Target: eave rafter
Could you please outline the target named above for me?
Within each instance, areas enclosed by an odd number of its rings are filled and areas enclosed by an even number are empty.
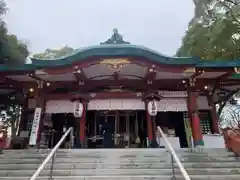
[[[218,100],[213,103],[216,104],[217,104],[224,101],[228,101],[232,96],[240,91],[240,88],[238,88],[235,90],[230,92],[226,95],[223,97],[222,97]]]
[[[77,95],[75,94],[70,93],[66,94],[47,94],[45,98],[48,100],[52,100],[67,99],[73,100],[76,99],[83,99],[87,100],[96,99],[104,99],[108,98],[121,99],[131,99],[138,98],[142,99],[144,95],[144,93],[138,92],[101,92],[99,93],[78,93]]]
[[[202,69],[195,69],[195,71],[193,75],[192,74],[191,78],[194,79],[199,76],[203,74],[205,71]]]
[[[216,90],[225,85],[226,85],[226,83],[230,85],[231,84],[232,84],[231,80],[228,80],[229,76],[231,76],[234,72],[234,68],[218,68],[214,69],[210,68],[205,68],[197,70],[203,73],[200,74],[202,74],[206,72],[227,72],[223,74],[214,79],[210,80],[211,79],[206,79],[206,86],[204,86],[205,91],[209,97],[210,101],[212,99],[216,91]],[[235,82],[234,80],[234,84],[239,84],[239,82]]]
[[[42,79],[35,74],[37,73],[31,73],[27,74],[29,77],[37,81],[40,81],[44,82],[46,81]]]
[[[233,91],[230,90],[225,88],[219,88],[219,90],[229,93]]]
[[[73,75],[74,75],[79,86],[80,86],[84,85],[86,80],[87,80],[87,78],[82,68],[79,68],[77,65],[74,69]]]
[[[1,76],[0,79],[0,84],[5,85],[6,85],[11,88],[12,87],[17,87],[21,84],[19,82],[14,80],[7,77]]]
[[[231,76],[234,72],[233,68],[232,71],[230,71],[218,77],[215,81],[213,85],[213,88],[211,92],[211,96],[212,98],[214,94],[218,88],[221,89],[221,85],[223,81],[229,78],[229,76]]]
[[[2,88],[6,88],[15,89],[24,88],[26,85],[26,83],[23,83],[12,79],[4,76],[1,76],[0,79],[0,84]]]
[[[187,85],[183,83],[181,79],[170,79],[154,80],[152,84],[147,84],[147,83],[144,79],[140,80],[119,79],[117,80],[113,79],[109,79],[107,80],[85,80],[83,85],[79,86],[76,82],[66,82],[64,81],[52,82],[50,86],[45,89],[48,91],[52,91],[58,88],[62,88],[65,87],[71,89],[71,91],[76,91],[76,90],[80,91],[80,90],[85,92],[90,91],[94,91],[95,89],[104,88],[114,87],[118,88],[127,88],[131,89],[147,91],[150,90],[156,90],[166,88],[164,89],[179,90],[185,90]],[[211,84],[213,83],[215,79],[198,79],[195,86],[197,90],[204,91],[204,86],[207,84]],[[224,84],[220,84],[221,86],[219,87],[223,87],[227,85],[231,86],[232,85],[240,85],[240,80],[236,81],[237,80],[231,80],[225,79]]]
[[[148,84],[152,84],[155,79],[156,79],[156,74],[157,76],[156,70],[152,68],[149,68],[146,73],[144,77],[144,79],[147,83]]]

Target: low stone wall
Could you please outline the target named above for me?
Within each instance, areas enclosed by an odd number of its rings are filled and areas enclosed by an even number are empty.
[[[226,129],[222,130],[225,142],[225,144],[226,148],[227,148],[232,151],[237,155],[240,156],[240,129]]]

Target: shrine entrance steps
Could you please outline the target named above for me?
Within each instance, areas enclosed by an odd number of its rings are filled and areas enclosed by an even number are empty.
[[[53,177],[54,180],[124,180],[141,180],[145,179],[158,180],[169,180],[173,178],[171,160],[169,154],[165,149],[82,149],[68,150],[60,149],[57,153],[54,166]],[[224,149],[210,149],[194,150],[191,152],[187,149],[180,149],[176,151],[185,168],[192,180],[205,180],[209,179],[214,180],[240,180],[240,160],[230,152],[228,152]],[[34,173],[44,159],[51,150],[33,150],[10,150],[4,151],[4,155],[0,155],[0,180],[28,180]],[[50,163],[43,171],[38,179],[41,180],[48,180],[50,171]],[[183,178],[175,163],[176,180],[183,180]]]

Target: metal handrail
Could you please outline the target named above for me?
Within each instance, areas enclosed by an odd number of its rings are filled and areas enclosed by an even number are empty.
[[[39,175],[44,168],[51,159],[52,159],[56,152],[59,148],[63,142],[73,129],[71,126],[65,133],[59,141],[52,150],[42,163],[30,179],[31,180],[36,180]]]
[[[181,172],[184,177],[185,180],[191,180],[185,169],[183,165],[176,154],[176,153],[169,141],[167,140],[166,136],[162,130],[158,125],[157,128],[157,129],[160,133],[164,140],[165,140],[166,144],[167,147],[170,152],[171,155],[175,161],[179,168]]]

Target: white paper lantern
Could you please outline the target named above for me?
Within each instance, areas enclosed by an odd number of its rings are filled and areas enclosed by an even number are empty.
[[[76,116],[78,118],[82,116],[83,112],[83,104],[79,101],[75,101],[74,104],[74,113],[73,113],[75,118]]]
[[[158,109],[157,104],[155,100],[153,100],[149,102],[147,107],[149,115],[152,116],[156,116],[158,111]]]

